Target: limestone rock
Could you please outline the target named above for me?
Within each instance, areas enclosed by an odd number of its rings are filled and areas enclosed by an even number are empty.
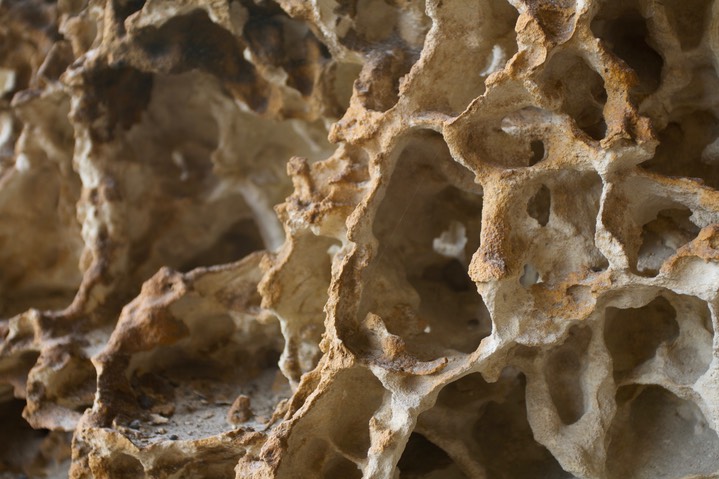
[[[394,478],[707,478],[719,476],[719,172],[719,2],[711,0],[68,0],[3,0],[0,11],[0,478]]]

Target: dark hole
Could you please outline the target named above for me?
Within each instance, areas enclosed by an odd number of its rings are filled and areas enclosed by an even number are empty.
[[[549,389],[550,395],[562,422],[567,425],[575,423],[582,417],[585,411],[582,378],[584,374],[585,355],[591,339],[592,333],[589,328],[572,325],[565,343],[553,349],[548,358],[545,369],[545,375]]]
[[[598,88],[592,90],[592,96],[596,102],[602,105],[606,104],[608,98],[607,93],[605,88],[598,89]]]
[[[572,117],[580,129],[593,139],[599,141],[606,135],[606,126],[603,112],[607,97],[603,77],[597,72],[583,58],[567,53],[561,52],[552,57],[543,75],[546,87],[553,94],[559,94],[563,97],[562,106],[562,111]]]
[[[150,102],[153,83],[153,76],[130,67],[122,66],[112,66],[87,72],[88,82],[92,84],[93,88],[87,92],[75,114],[77,118],[91,125],[91,133],[95,141],[110,141],[114,136],[115,128],[120,125],[125,131],[139,121]],[[104,122],[96,121],[103,116],[108,119]]]
[[[145,3],[145,0],[115,0],[113,3],[114,8],[116,17],[121,24],[128,17],[134,13],[142,9]]]
[[[361,479],[362,473],[356,464],[342,456],[338,456],[325,465],[325,471],[320,477],[323,479],[332,479],[336,478],[351,479]]]
[[[109,477],[120,479],[140,478],[144,476],[144,468],[138,459],[127,454],[121,453],[120,454],[113,456],[113,460],[108,466]]]
[[[648,44],[647,39],[649,33],[646,26],[646,21],[637,10],[624,10],[619,18],[613,19],[603,18],[601,13],[596,17],[591,26],[592,32],[599,38],[605,41],[610,50],[614,53],[636,72],[640,84],[632,90],[632,94],[638,102],[655,91],[660,86],[663,58]]]
[[[358,79],[355,83],[355,88],[362,103],[366,108],[376,111],[386,111],[396,104],[399,98],[399,87],[401,78],[410,72],[412,66],[419,59],[419,52],[399,46],[394,49],[377,53],[373,52],[364,66]]]
[[[644,168],[664,175],[686,177],[699,179],[712,188],[719,188],[719,149],[710,146],[719,138],[719,121],[710,111],[694,111],[670,122],[659,134],[660,142],[656,150],[654,158],[642,164]]]
[[[586,133],[593,139],[597,141],[601,140],[605,137],[607,129],[606,123],[603,117],[600,118],[592,123],[581,126],[582,130]]]
[[[676,318],[676,311],[670,303],[663,297],[659,297],[641,308],[630,308],[626,309],[608,308],[606,314],[604,336],[605,342],[613,360],[615,378],[630,372],[655,356],[657,348],[663,343],[673,342],[679,334],[679,328]]]
[[[171,73],[175,74],[193,70],[200,70],[211,74],[224,81],[233,94],[240,97],[255,111],[261,111],[266,105],[266,83],[256,75],[256,67],[244,58],[242,42],[231,33],[212,21],[204,10],[197,9],[186,15],[175,16],[158,28],[145,28],[134,37],[135,42],[155,68],[163,73]]]
[[[530,147],[532,152],[532,156],[530,160],[529,166],[532,166],[544,159],[545,153],[544,143],[540,140],[535,140],[530,143]]]
[[[454,259],[446,264],[443,268],[442,275],[445,282],[454,292],[469,291],[474,288],[474,284],[469,277],[466,269],[458,260]]]
[[[529,200],[527,208],[528,214],[538,222],[542,226],[546,226],[549,220],[551,208],[551,194],[549,189],[544,185],[542,185],[535,195]]]
[[[418,477],[419,475],[426,474],[438,469],[443,469],[451,465],[453,462],[446,452],[438,447],[421,435],[417,433],[413,433],[410,437],[404,452],[398,464],[400,471],[400,477]]]
[[[152,407],[155,403],[154,399],[149,396],[148,396],[143,393],[139,395],[138,399],[138,403],[143,410],[151,409]]]
[[[32,468],[32,464],[38,453],[44,438],[49,434],[49,430],[34,430],[22,417],[22,412],[26,404],[25,401],[14,399],[10,401],[0,404],[0,477],[21,477]],[[2,472],[8,472],[9,476],[3,476]]]
[[[216,243],[206,250],[199,253],[180,268],[181,271],[188,271],[198,267],[222,264],[238,260],[255,251],[263,249],[264,245],[260,233],[252,219],[244,219],[237,222],[233,225],[218,239]]]

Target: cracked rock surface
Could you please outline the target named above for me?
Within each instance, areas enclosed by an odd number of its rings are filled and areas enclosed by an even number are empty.
[[[445,479],[670,479],[719,478],[719,0],[0,0],[0,478],[147,479]]]

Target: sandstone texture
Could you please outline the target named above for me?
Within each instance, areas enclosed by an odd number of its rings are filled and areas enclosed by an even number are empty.
[[[719,478],[719,0],[0,0],[0,478],[193,479],[396,479]]]

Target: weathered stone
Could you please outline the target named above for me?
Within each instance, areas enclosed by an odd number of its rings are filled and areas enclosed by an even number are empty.
[[[351,0],[4,0],[0,10],[0,477],[149,478],[645,478],[717,477],[719,473],[719,323],[719,3],[712,0]]]

